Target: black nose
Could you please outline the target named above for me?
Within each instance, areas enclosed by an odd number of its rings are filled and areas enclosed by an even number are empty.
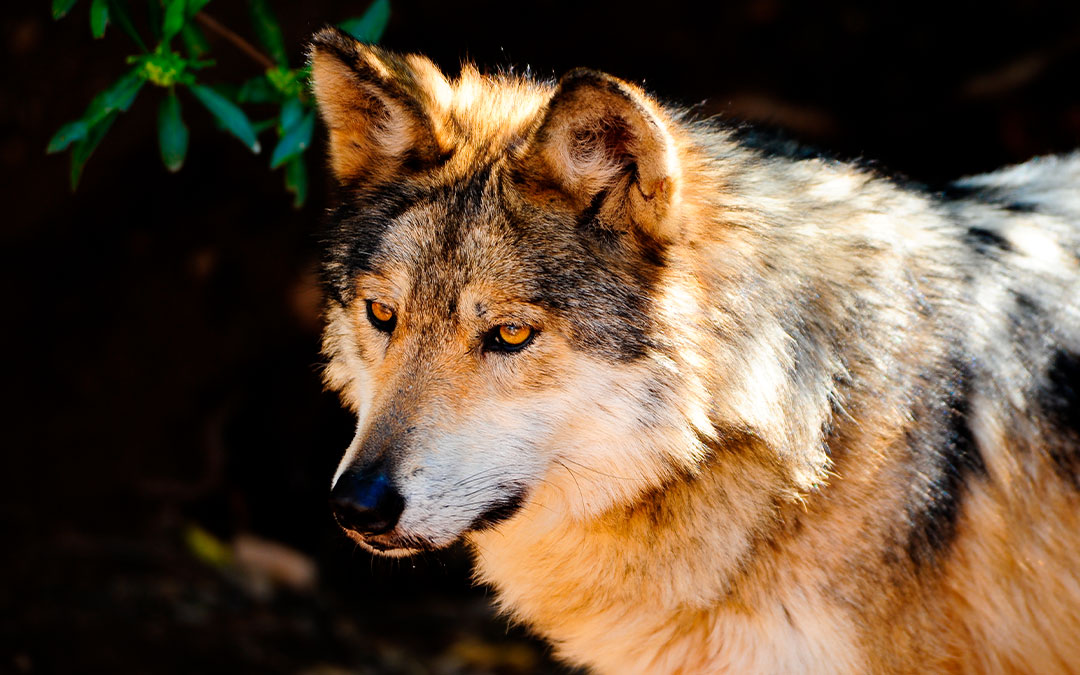
[[[350,469],[341,476],[333,488],[330,497],[330,506],[339,525],[363,534],[379,534],[391,530],[396,524],[404,508],[405,503],[403,498],[394,487],[385,471],[380,468],[359,471]]]

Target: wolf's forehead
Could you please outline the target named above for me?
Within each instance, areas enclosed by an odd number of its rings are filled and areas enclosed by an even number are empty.
[[[510,283],[522,274],[523,254],[508,220],[495,205],[479,203],[463,206],[451,200],[436,200],[418,204],[404,213],[386,229],[377,259],[377,266],[407,277],[414,292],[427,295],[436,292],[440,294],[459,292],[469,283],[500,281]]]

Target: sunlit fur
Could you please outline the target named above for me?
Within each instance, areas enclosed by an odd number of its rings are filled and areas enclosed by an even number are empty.
[[[376,540],[394,556],[467,538],[476,553],[477,579],[494,587],[501,608],[548,639],[566,660],[606,673],[731,673],[1076,672],[1080,656],[1080,156],[1040,159],[931,193],[854,164],[798,154],[659,104],[637,87],[598,72],[575,71],[556,83],[463,67],[458,79],[448,80],[424,57],[393,55],[327,29],[312,44],[314,90],[330,134],[331,164],[342,190],[326,248],[326,381],[357,416],[357,433],[338,470],[385,459],[407,504],[395,529]],[[482,336],[502,323],[532,327],[537,335],[520,353],[486,352]],[[389,335],[374,328],[364,313],[367,299],[395,308],[397,325]]]

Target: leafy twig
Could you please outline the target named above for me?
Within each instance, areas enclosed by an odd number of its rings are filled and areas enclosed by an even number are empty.
[[[305,153],[311,146],[316,116],[307,83],[309,67],[291,68],[282,31],[268,0],[248,0],[251,20],[261,49],[201,10],[211,0],[147,0],[147,21],[156,46],[149,50],[128,14],[128,0],[93,0],[90,8],[92,36],[102,38],[109,23],[114,21],[135,43],[141,53],[126,58],[132,67],[124,76],[94,98],[81,118],[63,125],[50,140],[46,152],[53,153],[71,149],[71,186],[74,191],[86,162],[119,115],[129,109],[140,91],[148,84],[166,91],[158,109],[158,133],[162,162],[170,173],[181,169],[188,149],[189,133],[181,114],[181,89],[194,97],[226,132],[236,137],[254,153],[260,152],[259,134],[273,128],[277,137],[269,167],[283,170],[286,189],[294,194],[294,206],[300,207],[306,199],[308,185]],[[214,65],[203,28],[223,38],[260,66],[263,72],[237,86],[224,83],[211,87],[202,81],[201,71]],[[363,15],[340,24],[358,40],[377,43],[390,18],[389,0],[374,0]],[[268,119],[253,122],[239,104],[275,105],[279,111]],[[52,0],[52,11],[56,19],[68,14],[78,0]],[[173,48],[172,41],[179,36],[184,44],[183,52]]]

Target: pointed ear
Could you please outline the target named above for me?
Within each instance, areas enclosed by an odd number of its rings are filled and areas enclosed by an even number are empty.
[[[617,231],[628,231],[636,227],[661,240],[672,238],[676,233],[670,217],[677,195],[680,175],[678,158],[663,112],[639,88],[605,74],[578,68],[562,78],[541,122],[525,151],[518,174],[527,193],[551,203],[553,187],[559,201],[565,203],[581,217],[586,217],[603,227]]]
[[[314,36],[310,49],[313,90],[322,118],[329,129],[331,166],[336,177],[343,184],[375,184],[401,177],[402,172],[421,171],[439,163],[445,153],[438,140],[439,131],[434,114],[450,94],[450,86],[435,66],[426,58],[413,55],[402,57],[373,46],[362,44],[336,28],[325,28]]]

